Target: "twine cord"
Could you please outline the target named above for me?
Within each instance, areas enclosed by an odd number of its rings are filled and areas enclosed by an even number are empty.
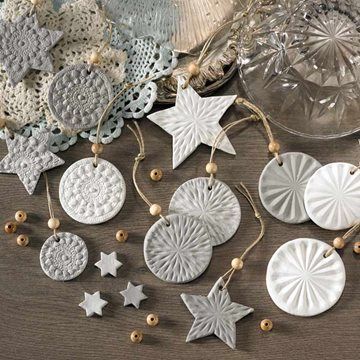
[[[45,180],[46,190],[48,207],[50,219],[56,218],[55,217],[55,215],[52,202],[50,191],[50,189],[48,177],[46,172],[43,173]],[[52,231],[54,232],[54,236],[56,236],[57,232],[57,228]]]

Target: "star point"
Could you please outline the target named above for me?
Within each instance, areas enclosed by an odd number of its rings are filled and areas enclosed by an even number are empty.
[[[124,306],[131,305],[135,306],[138,310],[139,309],[140,303],[143,299],[144,300],[148,298],[143,292],[143,284],[135,286],[130,282],[128,282],[127,288],[119,293],[124,297]]]
[[[93,294],[88,294],[90,293],[84,292],[84,294],[85,300],[78,305],[86,311],[86,316],[89,317],[93,316],[95,314],[102,316],[102,309],[109,303],[105,300],[101,299],[100,295],[100,291],[98,291]]]
[[[95,263],[95,266],[99,268],[101,271],[101,276],[104,277],[108,274],[109,274],[115,277],[117,276],[117,271],[123,264],[119,261],[117,259],[117,255],[115,251],[109,254],[106,254],[102,252],[100,254],[102,259]]]

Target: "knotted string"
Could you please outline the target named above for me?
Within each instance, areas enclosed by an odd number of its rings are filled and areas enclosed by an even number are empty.
[[[55,215],[52,202],[50,191],[50,188],[47,174],[48,173],[44,172],[43,175],[45,179],[46,190],[47,196],[47,200],[49,213],[50,219],[56,218],[55,217]],[[55,238],[57,234],[57,229],[54,229],[53,231],[54,233]]]

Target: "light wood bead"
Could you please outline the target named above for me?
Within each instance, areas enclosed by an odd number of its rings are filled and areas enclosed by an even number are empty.
[[[40,5],[42,1],[43,0],[31,0],[31,3],[36,6],[36,5]]]
[[[154,314],[150,314],[148,315],[146,320],[148,325],[152,327],[157,326],[159,322],[159,320],[158,315]]]
[[[139,343],[143,340],[143,336],[142,332],[136,330],[131,333],[130,338],[133,343]]]
[[[360,241],[356,242],[354,244],[353,250],[356,254],[360,254]]]
[[[157,204],[153,204],[151,205],[149,210],[151,215],[154,216],[159,216],[161,214],[162,210],[161,206]]]
[[[90,63],[93,64],[99,64],[101,61],[101,54],[97,51],[93,51],[90,56]]]
[[[17,227],[16,223],[12,222],[7,222],[4,227],[5,232],[8,234],[15,233],[17,229]]]
[[[209,162],[208,164],[207,162],[206,168],[206,172],[209,174],[216,174],[218,169],[217,164],[213,162]]]
[[[276,141],[271,141],[268,146],[269,152],[275,154],[273,153],[278,153],[280,150],[280,144]]]
[[[53,230],[55,230],[59,228],[60,226],[60,220],[57,218],[50,218],[48,221],[48,227]]]
[[[15,219],[18,223],[22,223],[26,221],[27,219],[27,213],[24,211],[20,210],[15,213]]]
[[[128,232],[125,230],[118,230],[116,234],[116,237],[117,241],[122,242],[126,242],[128,238]]]
[[[18,236],[16,241],[19,246],[26,247],[29,243],[29,237],[27,235],[23,234],[22,234]]]
[[[163,171],[160,169],[153,169],[152,171],[151,169],[150,176],[151,180],[156,181],[156,182],[161,180],[163,176]]]
[[[244,264],[242,260],[239,258],[234,258],[233,260],[232,258],[231,264],[232,268],[236,270],[240,270],[242,269]]]
[[[337,249],[343,249],[345,245],[345,240],[341,237],[336,237],[333,241],[333,246]]]
[[[92,143],[91,149],[92,153],[98,155],[99,155],[103,153],[103,145],[100,143],[94,143],[93,145]]]
[[[2,118],[0,118],[0,128],[4,128],[6,125],[6,121]]]
[[[200,69],[199,65],[193,62],[189,64],[188,68],[188,72],[193,76],[198,76],[200,73]]]
[[[261,321],[260,326],[261,329],[266,332],[271,331],[273,328],[273,322],[269,319],[265,319]]]

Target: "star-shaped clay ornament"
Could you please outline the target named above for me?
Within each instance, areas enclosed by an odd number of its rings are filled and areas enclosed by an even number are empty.
[[[64,164],[64,161],[49,150],[49,141],[51,134],[47,129],[42,129],[33,134],[30,138],[14,133],[11,135],[9,131],[5,130],[5,137],[8,150],[8,154],[0,161],[0,173],[6,173],[17,174],[19,178],[22,182],[30,195],[33,194],[41,173],[58,166]]]
[[[117,276],[117,269],[119,269],[123,264],[119,261],[117,259],[117,255],[115,251],[113,253],[107,254],[101,252],[101,260],[95,263],[95,266],[99,268],[101,271],[101,276],[104,277],[108,274],[109,274],[115,277]]]
[[[86,292],[84,293],[85,299],[85,300],[78,305],[86,311],[86,316],[89,317],[93,316],[95,314],[102,316],[102,311],[103,307],[107,305],[109,303],[105,300],[101,299],[100,295],[100,291],[98,291],[93,294],[92,295]]]
[[[54,31],[44,28],[39,27],[38,21],[35,13],[31,15],[26,14],[16,18],[14,22],[8,22],[4,20],[0,20],[0,62],[3,66],[8,76],[10,83],[14,86],[22,80],[31,69],[53,72],[53,66],[51,56],[49,52],[56,44],[60,40],[63,35],[63,31]]]
[[[225,112],[234,102],[237,96],[224,96],[201,98],[190,85],[185,89],[182,88],[184,81],[179,78],[176,102],[174,107],[156,112],[146,117],[173,136],[173,168],[178,167],[186,158],[192,154],[201,143],[212,146],[217,135],[221,132],[222,128],[218,123]],[[235,155],[235,151],[227,136],[225,134],[223,138],[216,147],[225,152]]]
[[[140,302],[143,300],[147,299],[147,297],[143,292],[143,286],[145,285],[139,285],[135,286],[130,282],[128,282],[127,288],[119,293],[124,297],[124,306],[131,305],[135,306],[139,310]]]
[[[181,294],[181,297],[188,309],[195,318],[194,322],[187,336],[186,342],[188,342],[214,334],[231,348],[236,349],[236,322],[250,313],[254,312],[254,309],[231,301],[230,296],[226,288],[223,290],[224,282],[221,277],[215,284],[208,295],[208,296]]]

